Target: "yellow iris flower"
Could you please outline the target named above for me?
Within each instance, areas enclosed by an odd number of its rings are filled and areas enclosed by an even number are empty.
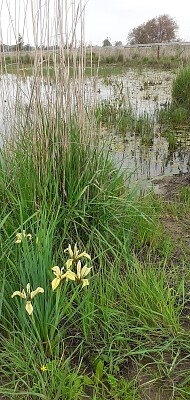
[[[32,239],[32,235],[31,234],[27,234],[27,236],[24,229],[23,231],[16,234],[16,239],[15,243],[20,244],[22,242],[23,238],[28,238],[26,239],[30,240]]]
[[[84,278],[89,274],[89,273],[92,267],[87,267],[87,265],[86,265],[82,267],[81,266],[81,261],[79,260],[77,264],[77,274],[75,274],[75,277],[76,279],[79,283],[82,282],[82,288],[89,285],[89,280]]]
[[[69,243],[68,249],[67,247],[64,251],[66,254],[68,251],[70,258],[67,260],[66,265],[67,271],[71,266],[72,264],[79,260],[83,257],[87,258],[87,259],[91,260],[91,258],[89,254],[85,252],[79,253],[79,251],[77,247],[77,244],[75,244],[73,251],[70,244]]]
[[[33,307],[31,303],[32,299],[39,293],[44,293],[44,289],[40,287],[39,287],[35,290],[31,292],[30,291],[30,283],[28,283],[26,287],[26,293],[24,289],[23,288],[22,292],[18,291],[15,291],[12,295],[11,297],[13,298],[15,296],[19,296],[24,299],[26,299],[26,304],[25,308],[28,314],[31,315],[33,311]]]
[[[57,266],[53,266],[55,267],[52,267],[53,272],[56,277],[56,278],[53,279],[52,284],[52,290],[54,291],[59,285],[61,281],[65,278],[66,278],[66,281],[71,280],[75,280],[75,275],[72,271],[68,270],[67,269],[66,273],[63,273],[64,267],[60,268]]]

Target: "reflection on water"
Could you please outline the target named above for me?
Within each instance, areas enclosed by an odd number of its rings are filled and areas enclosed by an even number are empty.
[[[174,148],[171,148],[166,137],[164,137],[156,125],[153,139],[151,145],[143,144],[140,137],[130,132],[126,133],[125,141],[117,132],[102,132],[103,139],[109,147],[110,154],[114,160],[122,169],[126,169],[131,176],[131,181],[146,181],[158,176],[176,174],[180,172],[184,173],[190,170],[190,133],[186,132],[175,133],[176,139]],[[91,105],[106,99],[114,99],[120,92],[125,98],[125,103],[131,105],[136,114],[147,113],[152,116],[156,115],[157,111],[171,100],[171,89],[174,73],[170,71],[156,71],[149,69],[140,71],[134,70],[127,70],[125,75],[121,76],[114,76],[99,79],[89,78],[86,79],[84,96],[86,103]],[[18,78],[14,75],[7,74],[0,77],[0,128],[1,132],[7,132],[11,131],[13,118],[16,114],[16,105],[19,100],[25,108],[29,105],[32,90],[34,82],[34,77]],[[48,83],[45,79],[40,81],[38,96],[42,99],[43,104],[46,105],[49,101],[54,102],[57,88],[53,83]],[[71,97],[72,95],[72,80],[71,82]]]
[[[190,172],[190,131],[173,132],[175,139],[175,146],[171,145],[161,132],[160,127],[155,124],[153,137],[151,145],[143,144],[141,137],[133,133],[127,132],[124,141],[122,136],[115,132],[112,132],[112,136],[107,132],[103,132],[102,136],[109,149],[110,154],[115,162],[122,170],[126,170],[126,180],[130,177],[130,181],[138,183],[141,182],[142,187],[147,185],[154,177]],[[152,116],[156,116],[158,110],[170,102],[171,96],[172,81],[174,77],[174,73],[170,71],[156,71],[146,69],[140,74],[136,71],[130,70],[125,77],[115,77],[110,80],[110,85],[108,80],[106,85],[104,81],[100,82],[99,98],[114,98],[115,82],[117,86],[118,80],[123,83],[122,90],[137,115],[147,113]]]
[[[190,170],[190,133],[183,134],[175,134],[178,138],[177,144],[174,149],[170,149],[167,139],[157,132],[154,137],[153,144],[148,146],[141,144],[141,138],[135,135],[128,134],[126,135],[127,139],[125,143],[124,143],[122,138],[117,135],[113,135],[111,141],[107,133],[104,133],[104,138],[108,147],[110,154],[118,166],[120,166],[121,170],[126,170],[126,180],[130,175],[130,180],[133,182],[143,181],[146,186],[148,181],[156,177],[166,175],[170,175],[189,172]]]
[[[98,100],[106,99],[111,99],[118,95],[119,89],[123,93],[130,104],[137,113],[141,113],[146,112],[152,115],[161,106],[169,102],[171,98],[171,89],[172,81],[174,77],[174,73],[171,71],[157,71],[149,69],[143,70],[142,71],[129,69],[125,75],[119,77],[117,76],[109,78],[105,78],[98,81],[97,90],[98,95],[97,96]]]

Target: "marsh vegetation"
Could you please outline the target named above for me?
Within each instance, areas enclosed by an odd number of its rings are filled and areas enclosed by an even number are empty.
[[[189,119],[180,120],[180,124],[166,124],[159,111],[170,112],[169,104],[188,108],[188,101],[179,104],[176,88],[180,75],[163,75],[153,79],[145,72],[135,71],[138,92],[127,76],[104,76],[99,79],[91,67],[88,81],[85,75],[85,53],[82,45],[76,59],[75,40],[65,56],[65,39],[57,24],[57,36],[60,40],[59,53],[55,52],[48,56],[45,73],[41,53],[36,53],[33,60],[31,77],[24,68],[24,81],[19,62],[15,65],[14,76],[8,74],[8,65],[3,66],[1,79],[2,89],[2,138],[0,165],[1,232],[0,237],[1,258],[0,302],[1,334],[0,361],[0,394],[7,399],[44,399],[48,400],[111,399],[117,400],[172,399],[181,400],[190,398],[189,383],[190,361],[189,324],[189,301],[190,285],[189,262],[189,217],[190,213],[189,180],[188,167]],[[178,155],[181,168],[181,181],[167,181],[165,191],[160,197],[150,188],[143,193],[131,183],[132,173],[137,178],[129,164],[127,169],[123,162],[124,147],[128,148],[125,160],[134,152],[133,142],[137,151],[130,160],[142,160],[135,168],[141,180],[164,174],[165,170],[142,174],[147,154],[154,153],[159,164],[164,147],[173,160]],[[55,14],[56,22],[64,16],[63,9]],[[159,96],[163,82],[167,83],[165,95]],[[71,31],[74,39],[76,18],[73,17]],[[160,140],[164,145],[159,152],[155,145]],[[78,23],[83,27],[82,9]],[[182,159],[182,148],[186,154]]]

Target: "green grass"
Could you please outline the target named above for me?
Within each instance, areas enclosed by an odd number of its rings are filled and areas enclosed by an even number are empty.
[[[183,63],[184,67],[188,61],[186,60],[182,60],[178,57],[162,56],[159,60],[155,57],[150,56],[144,57],[138,55],[131,58],[126,58],[121,54],[115,56],[111,55],[99,57],[94,53],[91,54],[87,52],[86,54],[85,67],[85,76],[97,76],[97,72],[99,77],[108,77],[111,75],[122,75],[126,73],[126,69],[131,68],[142,68],[149,67],[159,69],[168,70],[173,69],[177,70]],[[2,70],[6,71],[13,74],[18,73],[30,76],[34,74],[34,65],[35,57],[28,53],[26,54],[17,56],[17,55],[6,56],[1,60]],[[43,63],[43,76],[45,77],[50,76],[51,78],[55,78],[55,74],[54,70],[60,63],[60,56],[58,53],[55,61],[50,53],[49,55],[44,54],[41,58],[39,55],[39,63]],[[65,61],[70,67],[70,75],[72,76],[75,65],[73,65],[73,59],[65,57]],[[78,56],[77,60],[80,61]]]
[[[122,75],[126,73],[126,68],[127,67],[118,65],[119,66],[112,65],[108,65],[104,66],[104,65],[98,67],[98,64],[94,64],[93,66],[89,66],[87,65],[85,69],[85,76],[88,77],[92,75],[93,76],[97,76],[97,72],[99,77],[106,77],[112,75]],[[4,69],[7,73],[14,74],[18,73],[22,75],[23,74],[26,76],[33,76],[34,72],[34,67],[30,64],[21,64],[19,65],[10,63],[6,65],[6,71],[4,66]],[[43,66],[43,76],[45,77],[50,76],[53,80],[55,77],[54,68],[55,67],[51,65],[48,67]],[[70,66],[70,75],[72,78],[73,74],[73,68],[74,67]]]
[[[182,69],[180,69],[176,77],[173,82],[172,89],[172,99],[174,106],[178,107],[182,107],[188,110],[189,112],[190,108],[190,97],[189,93],[190,87],[190,69],[189,64],[188,66]]]
[[[96,111],[95,109],[97,127],[100,129],[101,126],[108,131],[110,130],[122,135],[124,141],[126,140],[129,132],[133,132],[137,134],[136,135],[141,137],[142,144],[152,144],[153,139],[154,135],[154,124],[153,119],[146,114],[139,115],[137,116],[133,110],[130,104],[126,104],[126,98],[120,94],[117,98],[116,95],[113,100],[104,100],[96,106]]]
[[[31,99],[29,113],[18,103],[19,116],[24,124],[20,124],[10,140],[1,151],[0,164],[0,199],[2,207],[0,213],[0,323],[0,393],[10,399],[80,400],[88,398],[94,400],[144,400],[144,391],[154,388],[157,392],[169,390],[173,399],[189,398],[190,353],[189,336],[189,304],[190,282],[189,263],[184,243],[183,248],[184,256],[176,256],[177,241],[164,227],[164,216],[179,218],[187,225],[190,208],[189,188],[182,188],[176,198],[166,202],[160,200],[151,192],[141,195],[130,188],[121,171],[113,163],[105,146],[96,138],[95,131],[102,125],[117,130],[125,137],[127,129],[134,130],[147,145],[152,142],[153,123],[147,115],[136,116],[125,103],[122,83],[113,81],[114,101],[101,103],[93,110],[82,106],[83,81],[81,71],[74,66],[55,64],[60,70],[61,85],[57,85],[55,109],[50,101],[46,110],[40,102],[38,81],[41,85],[41,75],[51,78],[55,71],[51,59],[50,66],[45,65],[40,72],[34,67],[38,79],[35,83],[35,97]],[[70,276],[78,271],[76,281],[61,279],[56,289],[52,291],[52,282],[55,277],[51,267],[63,268],[65,273],[69,254],[64,251],[70,243],[73,250],[76,243],[80,253],[84,251],[91,256],[91,260],[81,256],[82,267],[86,264],[88,276],[79,277],[79,264],[72,260]],[[25,307],[30,298],[22,298],[29,282],[33,292],[37,287],[44,288],[32,299],[33,313],[29,316]],[[101,65],[102,74],[117,70],[114,58]],[[71,77],[76,94],[75,113],[68,91]],[[29,68],[28,72],[32,72],[34,64],[24,57],[21,68]],[[93,57],[94,66],[88,66],[88,73],[97,72],[95,55]],[[16,243],[17,234],[24,231],[30,236],[23,236],[21,243]],[[172,147],[176,143],[170,132],[169,142]],[[118,72],[123,68],[121,56],[118,61]],[[136,55],[132,61],[136,66],[140,62]],[[82,283],[88,283],[78,278],[89,280],[89,285],[82,287]],[[17,290],[23,295],[11,297]],[[12,67],[7,64],[7,72]],[[19,80],[20,68],[17,76]]]
[[[173,126],[177,127],[182,126],[189,127],[190,121],[189,117],[190,101],[189,93],[190,83],[190,69],[188,64],[185,68],[180,68],[175,78],[172,83],[172,98],[171,103],[167,105],[166,109],[161,110],[159,114],[160,122],[166,126]]]
[[[139,368],[139,375],[145,371],[151,375],[150,364],[155,368],[155,383],[165,376],[171,386],[179,365],[184,357],[188,360],[189,344],[188,335],[183,322],[188,321],[183,314],[187,303],[190,286],[190,277],[184,264],[185,272],[176,275],[176,265],[167,267],[172,249],[169,237],[163,241],[163,229],[159,220],[163,209],[151,194],[139,198],[125,187],[121,175],[105,154],[96,147],[80,144],[72,125],[70,131],[72,139],[68,154],[64,155],[64,176],[61,159],[55,172],[49,162],[46,181],[40,182],[31,161],[31,146],[25,147],[18,142],[17,151],[9,163],[6,154],[2,154],[0,196],[3,205],[1,230],[2,326],[1,365],[0,369],[2,380],[0,392],[9,398],[80,399],[86,394],[92,399],[110,398],[127,399],[141,399],[141,383],[134,371]],[[75,282],[62,283],[54,293],[51,289],[52,274],[51,266],[64,266],[66,261],[64,250],[69,244],[77,243],[81,251],[85,250],[92,256],[90,282],[89,288],[80,289]],[[29,281],[33,290],[38,286],[44,287],[44,294],[40,294],[33,299],[34,312],[32,318],[26,314],[24,300],[17,297],[11,299],[11,294],[16,290],[24,290]],[[19,245],[15,243],[15,233],[24,230],[32,235],[32,241],[25,240]],[[186,372],[180,371],[181,376],[180,385],[175,384],[175,392],[186,391]],[[128,375],[131,361],[133,366],[130,378],[122,375],[124,369]],[[188,208],[188,197],[183,191],[182,198]],[[174,353],[173,364],[165,359]],[[47,371],[41,371],[41,365],[47,366]],[[38,163],[38,171],[44,166]]]

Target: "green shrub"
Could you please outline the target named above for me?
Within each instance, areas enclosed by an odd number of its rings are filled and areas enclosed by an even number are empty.
[[[5,56],[5,61],[6,63],[10,63],[11,61],[11,57],[9,56]]]
[[[28,54],[25,54],[20,57],[20,61],[24,64],[26,65],[31,64],[35,63],[34,62],[34,57],[31,57],[31,55],[27,53]]]

